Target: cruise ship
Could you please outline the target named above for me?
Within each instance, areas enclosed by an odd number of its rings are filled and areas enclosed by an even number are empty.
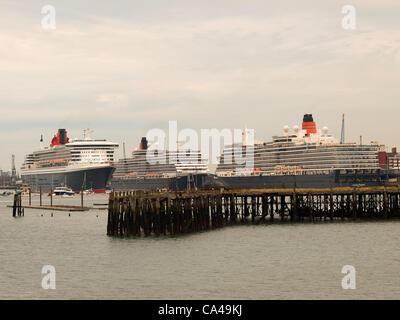
[[[344,136],[340,141],[328,133],[328,128],[317,129],[316,125],[311,114],[306,114],[303,118],[302,127],[294,126],[291,133],[289,126],[284,126],[284,135],[271,137],[273,141],[248,143],[246,138],[247,132],[243,132],[243,142],[224,147],[214,179],[214,185],[226,188],[323,188],[375,186],[384,184],[389,181],[397,181],[398,172],[389,168],[387,162],[387,156],[384,146],[372,141],[369,145],[358,143],[344,143]],[[234,161],[234,154],[240,154],[243,158],[247,152],[253,153],[253,163],[251,168],[247,168],[244,164],[240,164]]]
[[[147,157],[149,144],[146,137],[142,137],[141,141],[138,149],[133,151],[131,157],[120,159],[116,164],[116,168],[111,181],[111,188],[118,190],[159,190],[163,189],[174,190],[181,190],[194,189],[202,187],[209,176],[209,172],[207,160],[203,159],[199,151],[187,150],[167,151],[164,153],[155,153],[150,162]]]
[[[93,139],[90,137],[91,129],[84,130],[83,139],[69,139],[65,129],[59,129],[57,133],[52,140],[50,146],[43,146],[43,135],[40,140],[40,149],[27,155],[21,169],[21,176],[23,181],[30,186],[31,190],[35,192],[42,191],[48,192],[58,187],[67,187],[76,192],[82,190],[91,189],[95,192],[105,192],[108,184],[115,169],[114,164],[114,150],[118,147],[117,143],[101,140]]]

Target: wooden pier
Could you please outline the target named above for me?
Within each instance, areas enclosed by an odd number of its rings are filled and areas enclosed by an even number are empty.
[[[79,212],[86,211],[94,209],[97,210],[101,210],[105,208],[84,207],[79,206],[63,205],[21,205],[20,207],[23,211],[25,208],[32,209],[36,209],[47,210],[58,211]],[[14,206],[6,206],[9,207],[13,207],[14,209]]]
[[[7,205],[7,207],[13,208],[13,217],[19,216],[24,216],[24,208],[47,210],[58,211],[79,212],[93,210],[107,210],[106,204],[96,204],[99,205],[104,205],[104,207],[92,207],[84,206],[83,196],[83,192],[80,193],[81,201],[81,206],[71,205],[54,205],[53,202],[52,190],[50,193],[50,203],[47,205],[43,204],[42,197],[42,192],[40,189],[39,198],[39,205],[32,205],[32,195],[30,190],[29,193],[28,204],[22,204],[22,195],[19,191],[14,194],[14,200],[13,205]]]
[[[312,221],[326,221],[352,219],[391,219],[400,217],[400,191],[398,187],[377,187],[375,188],[297,189],[252,190],[180,192],[163,193],[129,192],[112,192],[109,197],[107,235],[114,236],[126,236],[175,235],[202,231],[242,223],[261,223],[272,222],[276,220],[292,222]]]

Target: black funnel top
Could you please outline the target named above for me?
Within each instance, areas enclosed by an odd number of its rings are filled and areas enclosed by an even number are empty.
[[[303,118],[303,122],[312,122],[314,121],[312,115],[313,114],[305,114]]]
[[[147,137],[142,137],[141,142],[141,149],[143,150],[147,150],[148,146],[148,142],[146,138]]]
[[[67,133],[65,129],[60,129],[58,130],[59,134],[59,140],[60,144],[64,145],[65,144],[66,144]]]

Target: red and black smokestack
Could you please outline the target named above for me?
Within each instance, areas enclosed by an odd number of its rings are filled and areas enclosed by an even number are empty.
[[[305,130],[306,130],[306,136],[308,137],[311,135],[309,134],[313,134],[317,133],[316,126],[316,125],[313,119],[312,114],[305,114],[303,118],[302,129]]]
[[[148,142],[146,138],[147,137],[142,137],[139,148],[139,150],[147,150],[148,146]]]
[[[68,143],[69,143],[69,139],[67,136],[67,131],[64,129],[59,129],[57,135],[54,136],[51,142],[51,145],[49,146],[53,147],[59,145],[64,145]]]

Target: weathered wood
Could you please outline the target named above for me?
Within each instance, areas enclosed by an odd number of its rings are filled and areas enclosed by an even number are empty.
[[[323,191],[307,191],[291,190],[275,192],[262,192],[245,190],[232,192],[216,191],[209,191],[162,193],[130,192],[118,193],[112,192],[109,199],[108,210],[107,235],[116,236],[129,236],[172,235],[202,231],[211,228],[220,228],[228,224],[266,221],[267,216],[272,223],[276,215],[280,216],[280,221],[285,221],[288,213],[292,222],[307,220],[310,221],[332,219],[400,218],[399,207],[399,189],[381,190],[362,190],[353,188],[347,192],[341,191],[336,193],[334,189]],[[23,211],[19,207],[20,202],[15,197],[15,215],[22,215]]]
[[[24,209],[22,206],[22,197],[21,193],[17,192],[14,195],[13,203],[12,208],[13,208],[12,212],[12,216],[15,217],[19,217],[24,216]]]

